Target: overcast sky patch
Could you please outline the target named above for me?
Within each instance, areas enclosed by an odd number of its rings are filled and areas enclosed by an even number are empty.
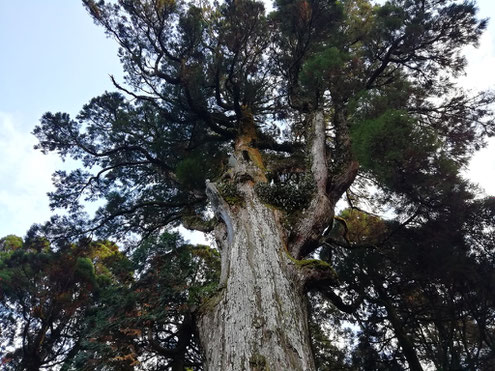
[[[3,233],[0,237],[6,234],[14,234],[22,236],[33,223],[42,223],[50,217],[49,203],[46,193],[53,188],[50,176],[59,165],[59,160],[54,156],[43,156],[32,148],[37,140],[32,136],[27,136],[23,130],[18,130],[23,126],[20,119],[11,114],[0,112],[0,160],[0,177],[1,181],[0,194],[0,224]],[[8,226],[8,231],[3,229]]]

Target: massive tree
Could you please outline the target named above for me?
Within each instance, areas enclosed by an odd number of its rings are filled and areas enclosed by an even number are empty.
[[[377,213],[393,205],[395,224],[391,236],[416,221],[425,221],[445,211],[444,202],[469,188],[458,174],[471,155],[495,129],[489,107],[493,97],[485,93],[468,95],[454,84],[466,64],[460,50],[467,45],[475,45],[487,22],[477,19],[474,3],[445,0],[393,0],[379,6],[365,0],[278,0],[269,14],[261,2],[241,0],[218,3],[165,0],[133,0],[105,1],[83,0],[91,15],[120,45],[120,55],[125,71],[125,83],[113,80],[118,91],[92,99],[74,120],[64,113],[46,113],[35,130],[42,152],[54,151],[81,161],[83,169],[55,174],[56,191],[51,194],[52,206],[68,208],[70,216],[51,220],[50,230],[57,239],[57,226],[65,234],[96,234],[121,238],[130,235],[148,237],[177,224],[213,234],[222,260],[218,291],[198,308],[192,308],[207,370],[275,369],[315,370],[309,332],[306,292],[312,289],[344,311],[358,306],[366,292],[339,296],[347,286],[328,262],[315,258],[336,249],[369,249],[373,239],[356,240],[332,238],[338,224],[347,225],[345,220],[335,216],[335,205],[344,195],[354,209],[364,197]],[[83,217],[81,200],[107,200],[92,219]],[[407,336],[396,335],[411,369],[421,369],[420,361],[408,350]],[[381,274],[356,278],[363,278],[379,294]],[[390,238],[370,217],[369,223],[384,242]],[[394,325],[393,313],[388,311],[388,321]],[[385,292],[381,306],[388,306]]]

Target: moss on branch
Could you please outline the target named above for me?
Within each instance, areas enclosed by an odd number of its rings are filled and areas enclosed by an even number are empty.
[[[244,205],[244,197],[240,193],[237,188],[235,184],[227,182],[223,182],[218,185],[218,190],[221,196],[226,203],[231,206],[238,205]]]
[[[338,277],[337,273],[334,269],[328,262],[318,259],[302,259],[300,260],[296,259],[286,250],[286,254],[289,259],[298,269],[300,273],[303,277],[306,284],[307,283],[317,281],[328,280],[332,282],[338,282]]]
[[[269,371],[269,369],[265,356],[261,355],[262,354],[255,353],[250,357],[249,362],[250,366],[253,371]]]
[[[181,219],[183,226],[187,229],[200,231],[206,233],[213,231],[214,228],[217,221],[214,218],[206,220],[197,215],[184,215]]]

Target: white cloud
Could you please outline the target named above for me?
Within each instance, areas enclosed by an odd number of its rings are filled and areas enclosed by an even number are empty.
[[[495,139],[491,139],[488,146],[477,152],[471,159],[467,173],[468,178],[473,182],[481,186],[487,195],[494,196],[495,194]]]
[[[176,230],[182,235],[187,242],[194,244],[212,245],[213,239],[209,238],[207,234],[197,231],[192,231],[187,229],[182,226],[179,226]]]
[[[486,31],[481,38],[479,48],[470,47],[466,48],[465,54],[468,60],[468,66],[466,70],[466,76],[460,79],[461,84],[466,88],[474,91],[491,90],[495,90],[495,74],[492,72],[495,65],[495,36],[492,31]],[[495,140],[488,141],[488,146],[475,154],[470,163],[466,174],[473,182],[479,184],[485,191],[489,195],[495,195]]]
[[[33,149],[36,139],[24,129],[20,118],[10,114],[0,112],[0,238],[10,233],[22,236],[33,223],[41,223],[47,220],[51,214],[46,193],[53,189],[51,182],[51,175],[57,167],[60,167],[60,161],[54,156],[45,156]]]
[[[492,32],[487,31],[481,36],[479,48],[469,47],[465,48],[465,55],[468,61],[468,65],[466,69],[466,76],[460,79],[461,84],[468,89],[478,90],[495,89],[495,74],[492,72],[495,65],[495,52],[494,47],[495,43],[494,36]]]

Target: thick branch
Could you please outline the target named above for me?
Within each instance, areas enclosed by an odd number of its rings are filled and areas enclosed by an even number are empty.
[[[318,111],[310,116],[310,125],[308,135],[308,153],[311,163],[311,171],[315,184],[316,190],[312,199],[308,207],[303,211],[302,216],[291,235],[289,239],[289,250],[296,259],[300,259],[308,254],[318,247],[318,242],[324,230],[332,220],[334,212],[334,206],[328,198],[326,187],[328,179],[327,158],[325,128],[324,116],[322,111]]]
[[[338,309],[345,313],[352,314],[356,312],[356,311],[364,301],[365,295],[361,293],[352,303],[345,303],[343,300],[331,287],[336,285],[331,281],[319,280],[321,281],[311,282],[306,286],[308,290],[312,290],[320,293],[324,298],[328,300]]]
[[[210,113],[207,109],[196,104],[195,100],[191,93],[190,89],[186,86],[184,90],[185,95],[187,103],[192,111],[207,124],[210,129],[217,134],[218,134],[227,139],[235,139],[235,133],[217,124],[219,113],[214,114]],[[222,121],[229,122],[228,118],[220,118]],[[217,121],[212,117],[216,116]]]
[[[333,119],[335,128],[336,135],[335,139],[336,143],[336,155],[337,157],[332,167],[332,174],[327,185],[328,196],[332,203],[336,204],[342,195],[350,186],[353,182],[357,174],[359,168],[359,164],[355,159],[352,153],[352,147],[349,127],[347,121],[345,108],[341,106],[342,107],[336,107]]]
[[[391,58],[392,54],[396,51],[398,47],[403,40],[404,36],[398,38],[392,43],[383,57],[379,58],[381,62],[380,66],[372,73],[370,77],[366,83],[366,89],[372,89],[375,82],[385,70],[391,62]]]
[[[309,290],[320,286],[329,287],[334,287],[338,285],[338,279],[337,275],[335,271],[329,264],[324,261],[317,259],[310,259],[306,260],[300,260],[296,261],[296,265],[300,268],[299,272],[305,289]]]
[[[214,218],[208,220],[204,220],[204,219],[197,215],[184,215],[181,220],[182,224],[186,229],[199,231],[205,233],[213,232],[216,222]]]
[[[390,322],[393,328],[399,344],[402,349],[409,366],[412,371],[424,371],[416,352],[415,347],[409,336],[404,328],[404,324],[389,299],[388,296],[382,287],[382,282],[375,282],[374,287],[378,294],[380,304],[384,306],[387,312],[387,318]]]

